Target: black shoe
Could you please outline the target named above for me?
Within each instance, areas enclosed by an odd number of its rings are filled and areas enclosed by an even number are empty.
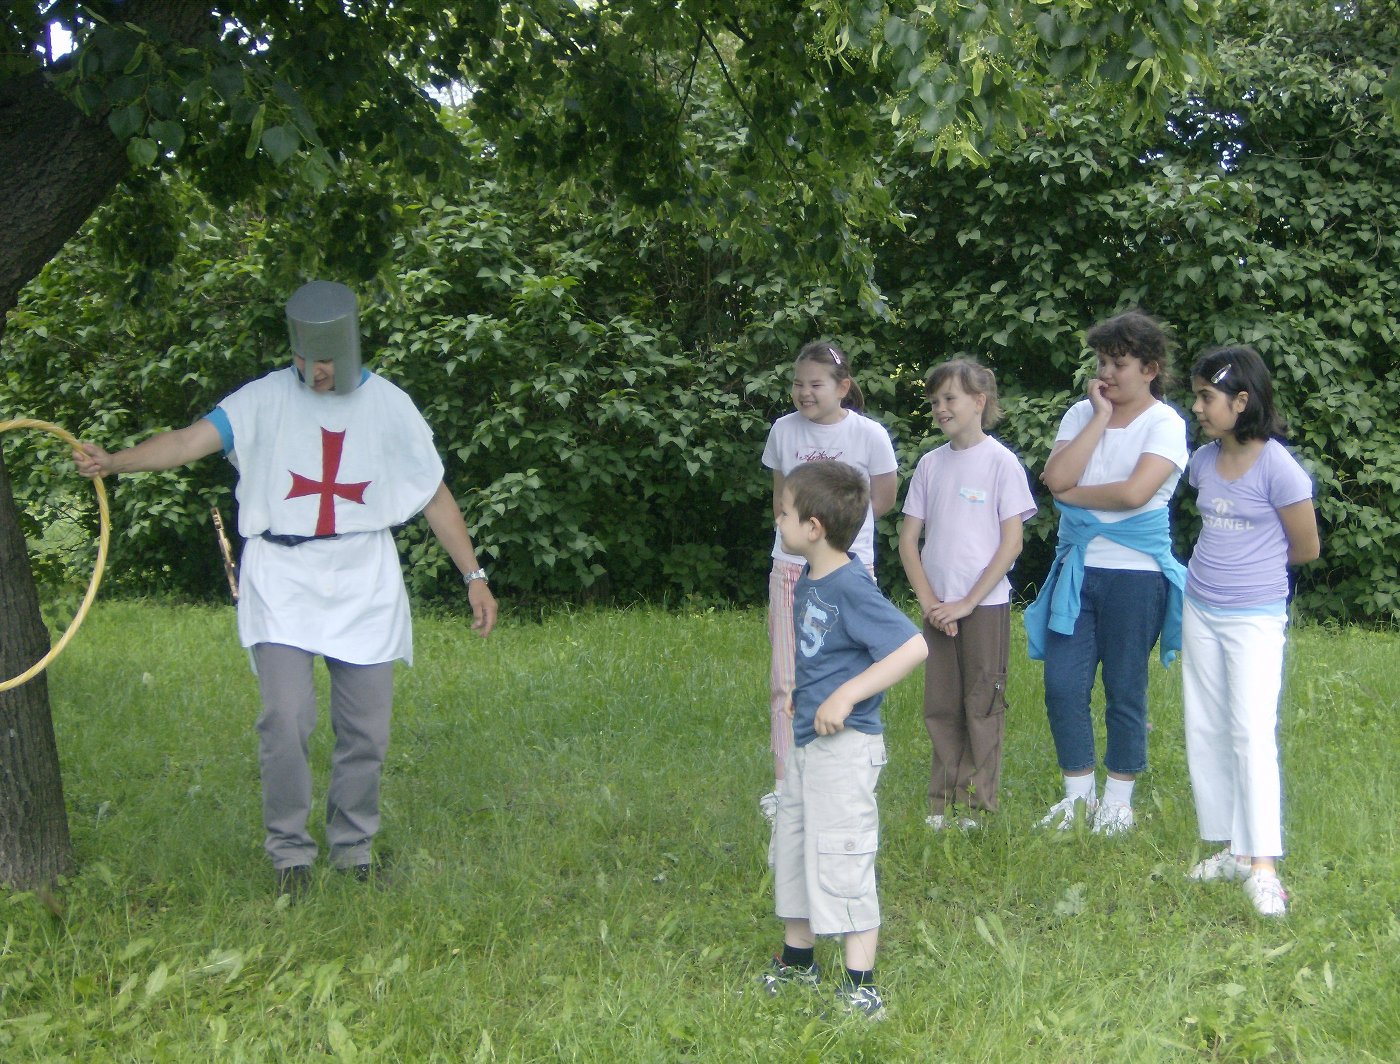
[[[389,866],[381,862],[367,863],[358,864],[336,868],[336,872],[359,883],[369,884],[381,890],[390,889],[394,884],[395,878]]]
[[[287,867],[276,869],[275,873],[276,881],[276,895],[280,897],[285,896],[295,900],[304,895],[310,888],[312,875],[312,871],[310,865],[295,865]]]

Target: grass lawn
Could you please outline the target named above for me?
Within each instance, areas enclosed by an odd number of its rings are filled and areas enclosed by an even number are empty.
[[[0,1060],[9,1061],[857,1061],[1394,1061],[1400,1058],[1400,857],[1397,853],[1400,637],[1356,630],[1298,629],[1290,646],[1283,726],[1290,914],[1262,921],[1235,884],[1189,884],[1182,873],[1201,855],[1182,747],[1180,670],[1153,667],[1151,769],[1138,783],[1139,830],[1121,839],[1031,829],[1061,789],[1041,703],[1040,668],[1013,649],[1001,811],[980,834],[930,833],[924,824],[928,763],[917,673],[886,701],[890,764],[881,782],[883,930],[879,974],[890,1017],[882,1024],[826,1016],[824,993],[761,994],[754,980],[780,942],[756,798],[768,788],[765,627],[761,612],[594,611],[505,624],[483,643],[458,618],[418,618],[416,667],[401,670],[378,850],[394,864],[394,887],[376,890],[319,870],[311,896],[296,906],[275,905],[261,841],[253,682],[228,609],[102,602],[49,674],[78,869],[50,905],[32,895],[0,892]],[[324,720],[313,740],[320,802],[330,745]],[[819,944],[819,962],[837,968],[836,946]]]

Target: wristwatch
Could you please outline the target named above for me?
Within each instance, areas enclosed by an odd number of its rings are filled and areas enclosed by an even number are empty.
[[[463,575],[464,584],[469,587],[473,582],[478,581],[488,582],[487,574],[485,568],[479,568],[475,570],[464,574]]]

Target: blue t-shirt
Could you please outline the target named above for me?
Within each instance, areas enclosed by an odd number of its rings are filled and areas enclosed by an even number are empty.
[[[853,554],[850,562],[819,580],[812,580],[805,566],[794,591],[795,675],[793,734],[795,746],[804,746],[817,737],[814,724],[817,709],[837,687],[889,655],[919,633],[914,624],[883,595]],[[844,726],[869,735],[884,732],[879,710],[884,692],[856,704]]]

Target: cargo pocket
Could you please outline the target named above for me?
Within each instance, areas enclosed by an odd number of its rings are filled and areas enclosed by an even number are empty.
[[[871,766],[877,769],[881,769],[887,764],[888,758],[884,741],[883,735],[871,736],[869,746]]]
[[[874,892],[876,887],[874,873],[875,857],[878,846],[878,830],[844,832],[827,832],[818,834],[817,847],[818,881],[822,891],[829,896],[850,899],[858,899]]]
[[[1006,673],[986,675],[982,676],[968,693],[967,704],[970,711],[982,717],[990,717],[1003,714],[1005,710],[1005,697]]]

